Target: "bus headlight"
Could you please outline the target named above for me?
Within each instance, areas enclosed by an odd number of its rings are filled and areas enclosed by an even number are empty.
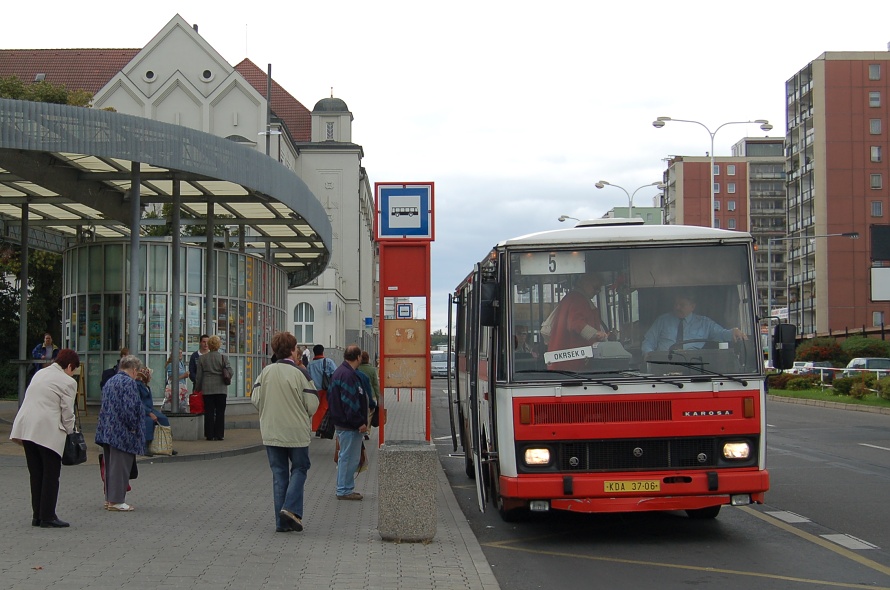
[[[732,459],[741,460],[749,458],[751,450],[748,442],[726,442],[723,446],[723,455],[725,459]]]
[[[550,462],[550,450],[547,448],[526,448],[524,452],[524,461],[527,466],[539,466],[548,465]]]

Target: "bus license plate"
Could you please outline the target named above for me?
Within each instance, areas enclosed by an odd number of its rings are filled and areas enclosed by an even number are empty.
[[[660,491],[660,480],[629,480],[627,481],[604,481],[604,492],[609,493],[623,493],[646,492],[655,492]]]

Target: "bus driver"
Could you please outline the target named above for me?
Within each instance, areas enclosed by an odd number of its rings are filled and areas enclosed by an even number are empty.
[[[696,302],[693,295],[689,293],[680,293],[674,296],[673,310],[658,317],[646,333],[641,348],[644,355],[654,351],[668,351],[672,345],[687,342],[679,347],[686,349],[699,349],[704,347],[706,341],[725,342],[734,342],[740,340],[747,340],[747,336],[739,328],[725,329],[710,318],[694,313]]]

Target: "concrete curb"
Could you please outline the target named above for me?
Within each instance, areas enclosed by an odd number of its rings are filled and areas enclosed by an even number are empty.
[[[890,408],[884,408],[880,407],[859,405],[836,402],[785,397],[774,395],[767,395],[768,401],[773,401],[792,404],[805,405],[835,409],[890,415]]]

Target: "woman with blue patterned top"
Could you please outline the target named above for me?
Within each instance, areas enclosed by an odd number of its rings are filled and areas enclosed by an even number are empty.
[[[142,365],[137,356],[129,355],[121,359],[118,373],[108,381],[102,390],[102,401],[97,426],[95,442],[103,447],[105,466],[105,509],[112,511],[131,511],[135,508],[125,502],[130,474],[137,455],[145,454],[145,439],[143,429],[145,409],[140,398],[136,380],[136,376]]]

